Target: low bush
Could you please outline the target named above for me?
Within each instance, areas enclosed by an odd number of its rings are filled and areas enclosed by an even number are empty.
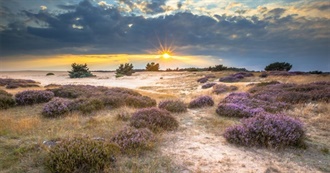
[[[159,132],[165,130],[173,130],[177,128],[178,126],[178,122],[168,111],[153,107],[154,108],[147,108],[141,109],[135,112],[132,116],[130,123],[131,126],[138,128],[148,128],[151,130],[155,132]]]
[[[235,77],[231,76],[225,76],[227,77],[223,77],[218,80],[221,82],[236,82],[240,81],[240,78]]]
[[[178,113],[185,112],[187,111],[187,107],[186,107],[185,103],[180,100],[163,100],[165,101],[161,101],[158,106],[160,109],[164,109],[168,111]]]
[[[197,81],[197,82],[202,83],[206,83],[207,82],[209,78],[205,77],[201,77],[203,78],[199,78]]]
[[[53,147],[48,154],[45,161],[45,165],[48,170],[53,173],[61,173],[84,172],[102,172],[106,169],[109,170],[115,164],[116,158],[120,153],[120,147],[115,144],[101,141],[94,140],[87,138],[75,138],[73,139],[66,139],[62,141],[58,144]]]
[[[85,64],[78,64],[75,63],[71,64],[72,69],[70,70],[72,71],[68,71],[70,79],[71,78],[79,78],[90,77],[94,77],[96,76],[92,74],[87,66],[86,62]]]
[[[219,104],[217,110],[216,108],[216,113],[221,116],[236,117],[242,118],[245,117],[251,117],[257,114],[259,114],[265,112],[263,108],[254,108],[248,107],[243,104],[225,103],[223,104]]]
[[[253,94],[252,97],[259,99],[273,101],[289,103],[293,104],[302,103],[307,103],[313,101],[317,101],[330,102],[330,82],[320,82],[305,84],[297,85],[299,84],[281,83],[274,81],[270,82],[257,84],[257,85],[249,89],[249,92]]]
[[[56,74],[49,72],[51,73],[47,73],[46,76],[49,76],[54,75]]]
[[[39,87],[38,83],[36,81],[30,80],[20,79],[16,79],[4,78],[6,79],[0,78],[0,86],[6,86],[7,89],[14,89],[20,87],[24,88],[29,87]]]
[[[42,114],[44,117],[51,118],[55,118],[63,115],[69,112],[74,109],[73,108],[72,106],[73,102],[72,101],[67,99],[55,97],[50,102],[46,103],[44,107],[43,106]]]
[[[80,111],[85,114],[88,114],[93,112],[96,111],[100,110],[104,108],[104,104],[103,104],[102,100],[101,100],[97,98],[80,98],[82,99],[78,99],[74,102],[75,106],[75,110],[76,109]]]
[[[305,134],[302,122],[287,116],[282,115],[264,114],[260,114],[250,118],[242,120],[242,124],[234,126],[229,128],[225,131],[224,136],[228,142],[245,146],[260,146],[272,148],[281,148],[287,146],[302,146]]]
[[[216,78],[216,76],[212,74],[208,74],[204,76],[207,78]]]
[[[143,96],[138,96],[126,95],[128,96],[123,95],[124,99],[126,105],[132,107],[136,108],[140,108],[153,107],[157,105],[156,100],[149,98],[151,97]]]
[[[220,94],[230,91],[234,91],[238,89],[238,87],[231,85],[233,86],[227,86],[223,84],[217,84],[213,86],[213,88],[212,92],[216,94]]]
[[[208,96],[200,96],[196,98],[189,103],[188,107],[191,108],[199,108],[203,107],[212,106],[214,105],[214,101],[213,101],[212,97]]]
[[[258,76],[261,78],[267,78],[268,76],[268,74],[266,73],[262,73]]]
[[[1,90],[0,88],[0,110],[3,109],[7,109],[11,107],[14,107],[15,105],[15,101],[12,96],[13,95],[9,93],[4,90]]]
[[[217,84],[215,83],[207,83],[203,85],[202,84],[202,89],[205,89],[213,87],[213,86]]]
[[[152,133],[149,129],[143,128],[138,129],[132,128],[125,128],[124,130],[120,131],[113,137],[112,137],[111,141],[119,145],[124,151],[124,152],[131,153],[138,153],[145,150],[152,148],[155,141],[155,138],[153,132]]]
[[[23,91],[16,94],[15,96],[15,100],[18,105],[32,105],[38,103],[42,103],[50,101],[54,96],[54,93],[50,91],[36,90],[26,90],[28,91]]]

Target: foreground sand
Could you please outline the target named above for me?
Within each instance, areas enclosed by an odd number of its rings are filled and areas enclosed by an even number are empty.
[[[316,148],[310,148],[306,150],[296,149],[287,149],[279,151],[273,150],[243,147],[235,146],[226,142],[222,135],[225,128],[233,124],[238,123],[238,121],[228,118],[221,118],[215,114],[215,107],[205,109],[189,110],[187,113],[175,114],[180,123],[179,129],[176,131],[165,133],[160,144],[160,152],[165,156],[169,156],[174,163],[180,166],[179,172],[233,172],[231,173],[242,172],[250,173],[253,172],[259,173],[286,172],[320,172],[330,170],[330,156],[321,154]],[[67,76],[67,72],[54,72],[55,76],[45,76],[46,72],[0,72],[0,78],[31,79],[40,82],[41,87],[50,84],[76,84],[115,87],[123,87],[137,89],[143,94],[154,98],[158,101],[167,98],[179,98],[187,102],[196,96],[206,94],[211,95],[211,89],[202,90],[200,84],[196,82],[196,79],[211,72],[141,72],[135,73],[131,76],[126,76],[122,78],[115,78],[115,73],[94,73],[98,77],[79,79],[71,79]],[[274,79],[285,81],[291,80],[300,83],[305,83],[324,80],[330,80],[326,77],[312,77],[290,79],[289,77],[284,78],[274,77]],[[232,84],[238,87],[240,91],[245,91],[248,87],[249,83],[264,80],[257,77],[252,77],[249,80]],[[324,129],[324,136],[318,136],[325,145],[330,148],[329,143],[330,134],[328,129]],[[225,95],[212,95],[217,104]],[[307,129],[308,135],[315,135],[312,129]],[[216,73],[217,77],[222,76],[229,72],[223,73]],[[310,107],[306,106],[298,110],[305,111]],[[319,114],[319,116],[330,116],[327,114]],[[329,105],[322,105],[328,109]],[[218,78],[213,79],[216,83]]]

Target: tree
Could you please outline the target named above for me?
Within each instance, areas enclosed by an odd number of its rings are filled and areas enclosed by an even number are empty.
[[[129,63],[124,63],[126,64],[120,64],[118,68],[117,70],[116,68],[116,75],[117,77],[121,77],[121,76],[125,75],[129,76],[133,74],[131,73],[135,73],[133,71],[133,65]]]
[[[157,63],[151,62],[153,63],[148,63],[146,66],[146,70],[149,71],[159,71],[159,64]]]
[[[292,67],[292,65],[288,63],[284,62],[274,62],[276,63],[272,63],[265,67],[265,71],[289,71]]]
[[[89,71],[89,67],[88,69],[86,62],[85,64],[78,64],[74,63],[70,66],[72,67],[71,71],[68,71],[70,78],[78,78],[91,77],[96,76],[94,75]]]
[[[222,65],[222,64],[218,65],[217,65],[213,67],[210,66],[208,70],[213,71],[220,71],[227,70],[227,67]]]

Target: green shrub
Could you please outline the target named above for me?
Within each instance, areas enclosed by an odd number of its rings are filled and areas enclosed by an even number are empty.
[[[46,76],[54,75],[56,74],[49,72],[51,73],[47,73]]]
[[[70,66],[72,66],[71,72],[70,70],[69,73],[70,78],[78,78],[91,77],[95,76],[89,71],[89,67],[88,69],[86,62],[85,64],[78,64],[74,63]]]
[[[125,75],[129,76],[133,74],[134,73],[133,70],[133,65],[129,63],[124,63],[126,64],[120,64],[118,68],[117,70],[116,68],[116,77],[120,77]]]
[[[157,63],[151,62],[153,63],[147,63],[146,68],[147,71],[159,71],[159,64]]]
[[[106,169],[114,165],[115,157],[120,154],[120,148],[116,144],[100,141],[94,140],[87,138],[76,138],[72,139],[67,139],[56,145],[51,149],[45,161],[45,165],[48,170],[53,173],[61,173],[84,172],[102,172]]]
[[[141,109],[135,112],[132,116],[130,123],[131,126],[138,128],[148,128],[154,132],[158,132],[164,130],[173,130],[177,128],[179,124],[178,123],[178,122],[168,111],[159,109],[159,108],[154,107],[152,108],[147,108]]]
[[[276,63],[272,63],[265,67],[265,71],[289,71],[292,67],[292,65],[288,63],[284,62],[274,62]]]
[[[154,135],[149,129],[143,128],[139,129],[131,128],[126,128],[123,130],[118,132],[111,140],[113,142],[118,144],[124,151],[132,153],[138,153],[143,151],[144,150],[150,149],[152,148],[155,141],[155,139]]]
[[[164,109],[171,112],[182,113],[180,112],[185,112],[187,111],[187,107],[184,102],[183,102],[180,100],[163,100],[165,101],[161,101],[158,106],[160,109]]]
[[[0,89],[0,110],[2,109],[6,109],[12,107],[16,106],[15,105],[15,101],[12,96],[13,95],[5,91]]]

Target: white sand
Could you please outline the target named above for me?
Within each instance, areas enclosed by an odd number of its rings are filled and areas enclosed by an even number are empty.
[[[65,85],[69,84],[78,85],[88,85],[101,86],[116,87],[137,88],[143,86],[156,86],[161,77],[167,78],[171,78],[175,77],[177,73],[151,72],[136,72],[131,76],[127,76],[116,78],[114,72],[92,72],[97,77],[83,78],[77,78],[73,79],[68,77],[68,72],[52,72],[56,75],[46,76],[48,72],[44,71],[19,71],[15,72],[0,72],[0,78],[26,79],[30,79],[39,82],[41,86],[52,84],[56,84]]]

